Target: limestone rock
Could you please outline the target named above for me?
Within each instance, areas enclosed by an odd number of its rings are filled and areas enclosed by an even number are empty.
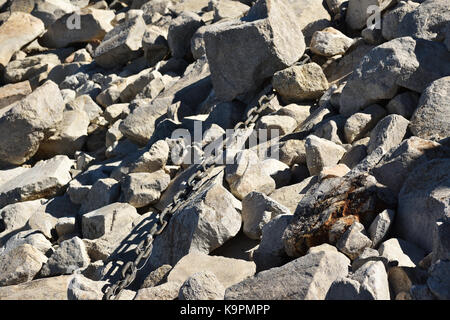
[[[318,31],[316,31],[313,35],[310,46],[311,47],[311,51],[317,54],[328,57],[344,54],[347,50],[353,43],[353,39],[348,37],[339,31],[331,27]]]
[[[170,182],[170,176],[161,170],[151,173],[144,172],[134,173],[127,175],[122,185],[122,194],[124,202],[126,202],[137,208],[143,207],[158,201],[162,192],[167,188]]]
[[[4,108],[13,103],[20,100],[32,92],[29,81],[24,81],[14,84],[10,84],[0,87],[0,109]]]
[[[72,276],[69,276],[61,276],[34,280],[32,281],[4,287],[0,287],[0,299],[3,300],[67,300],[67,295],[68,285]]]
[[[345,254],[352,260],[356,259],[364,250],[366,247],[370,247],[372,244],[372,242],[365,234],[364,226],[358,222],[354,222],[348,229],[340,238],[336,245],[339,250]]]
[[[386,237],[392,227],[395,214],[395,211],[391,210],[385,210],[378,214],[377,216],[369,227],[368,231],[370,238],[372,241],[372,247],[376,248]]]
[[[203,25],[201,18],[197,14],[190,12],[183,12],[176,18],[172,20],[168,32],[167,41],[171,52],[173,57],[178,58],[183,58],[190,50],[191,39],[195,32],[199,28]]]
[[[321,172],[323,168],[331,166],[337,164],[342,157],[346,151],[344,148],[330,141],[311,135],[307,137],[305,145],[306,153],[306,161],[309,171],[311,175],[317,175]]]
[[[425,257],[425,252],[420,248],[411,243],[408,242],[401,239],[392,238],[388,240],[383,242],[378,249],[380,255],[388,259],[389,262],[393,262],[397,261],[399,266],[410,267],[414,267]]]
[[[381,147],[384,152],[390,151],[388,150],[399,145],[406,133],[409,121],[399,115],[389,115],[384,118],[378,122],[378,123],[372,131],[370,136],[370,140],[367,149],[368,155],[376,149]]]
[[[198,272],[189,277],[183,284],[180,289],[179,296],[179,300],[223,300],[224,295],[225,291],[225,287],[221,284],[213,272]]]

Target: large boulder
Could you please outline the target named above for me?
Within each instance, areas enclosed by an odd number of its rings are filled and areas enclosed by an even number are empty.
[[[72,22],[73,16],[72,14],[65,15],[49,26],[46,32],[39,40],[40,44],[46,47],[53,48],[61,48],[66,47],[71,44],[90,42],[101,41],[104,37],[113,27],[111,23],[115,16],[113,11],[88,8],[80,11],[77,16],[81,28],[77,28]]]
[[[269,300],[273,299],[280,300],[323,300],[333,281],[340,277],[344,277],[347,275],[350,262],[343,254],[329,251],[321,251],[308,254],[282,266],[261,272],[256,275],[228,288],[225,293],[225,300]]]
[[[0,27],[0,66],[5,67],[11,59],[14,53],[41,35],[44,31],[44,25],[41,20],[25,12],[13,12],[10,16]]]
[[[399,195],[398,212],[394,225],[400,237],[415,244],[429,252],[433,250],[433,234],[437,220],[450,216],[450,158],[432,160],[414,169],[405,181]]]
[[[432,82],[421,95],[418,106],[411,119],[410,127],[411,131],[414,135],[424,139],[433,140],[437,141],[446,138],[450,136],[450,76],[447,76]]]
[[[433,81],[450,74],[450,57],[445,46],[441,43],[419,39],[415,40],[410,37],[402,37],[386,42],[370,51],[361,61],[346,84],[340,96],[340,114],[352,114],[364,107],[382,100],[394,98],[400,86],[420,93]],[[435,57],[430,61],[429,56]]]
[[[51,197],[58,194],[68,183],[72,178],[70,172],[71,167],[74,165],[74,162],[66,156],[57,156],[53,158],[45,161],[38,161],[33,168],[8,181],[0,186],[0,207],[13,203],[37,199],[45,197]]]
[[[265,79],[270,77],[277,71],[281,70],[293,64],[302,56],[305,49],[305,44],[299,23],[283,1],[277,0],[259,0],[241,20],[235,20],[218,24],[210,28],[205,32],[204,37],[206,52],[211,71],[211,76],[216,96],[225,101],[230,101],[241,94],[257,90]]]
[[[0,156],[1,160],[12,164],[22,164],[32,157],[38,150],[41,142],[49,137],[53,130],[57,129],[61,123],[63,119],[64,102],[57,85],[51,81],[47,82],[23,99],[12,104],[0,111],[0,136],[9,138],[0,140]]]

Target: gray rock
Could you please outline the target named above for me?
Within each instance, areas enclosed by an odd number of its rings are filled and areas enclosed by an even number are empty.
[[[379,261],[383,262],[385,266],[387,266],[389,261],[384,257],[380,256],[378,251],[372,248],[366,247],[362,253],[352,262],[352,271],[355,272],[362,266],[368,262],[371,261]]]
[[[344,148],[330,141],[311,135],[307,137],[305,145],[306,153],[306,161],[309,171],[311,175],[317,175],[321,172],[323,168],[337,164],[342,157],[346,151]]]
[[[100,45],[95,50],[94,59],[96,63],[105,68],[112,68],[118,65],[122,65],[135,58],[139,55],[139,50],[142,46],[142,40],[145,30],[145,23],[142,16],[137,16],[133,19],[130,19],[116,26],[106,34]]]
[[[194,274],[187,279],[183,284],[180,289],[178,298],[181,300],[223,300],[225,292],[225,287],[221,284],[217,278],[214,273],[208,271],[206,272],[199,272]]]
[[[237,234],[241,226],[241,217],[233,205],[234,199],[232,195],[220,184],[211,181],[192,194],[190,200],[183,204],[177,211],[166,228],[164,233],[154,239],[153,250],[150,259],[152,266],[158,267],[163,264],[169,264],[173,265],[189,252],[196,250],[207,254],[219,247]]]
[[[262,228],[262,232],[261,241],[258,247],[253,254],[253,259],[256,264],[258,272],[276,267],[281,266],[289,261],[289,259],[285,252],[282,238],[284,231],[292,219],[292,214],[283,214],[275,217]]]
[[[182,284],[177,282],[169,282],[153,287],[141,289],[137,293],[135,300],[174,300],[178,298],[179,290]]]
[[[360,291],[363,291],[365,296],[366,295],[370,296],[370,300],[390,300],[390,293],[389,289],[388,276],[384,264],[380,261],[371,261],[366,263],[357,270],[352,276],[352,278],[358,281],[361,285]]]
[[[10,232],[23,228],[25,226],[29,219],[36,211],[41,210],[43,211],[45,207],[42,203],[42,200],[35,200],[31,201],[27,201],[19,203],[11,204],[4,207],[0,210],[0,217],[4,230],[0,235],[7,234]]]
[[[76,270],[82,268],[86,268],[89,264],[90,260],[84,243],[79,237],[74,237],[72,238],[61,242],[59,246],[56,250],[50,257],[47,262],[42,268],[40,272],[41,276],[53,276],[67,274],[72,274]]]
[[[270,194],[275,189],[276,185],[274,180],[264,169],[263,164],[252,150],[244,150],[237,153],[234,159],[234,164],[226,166],[226,180],[230,187],[232,194],[241,200],[249,193],[252,191],[260,192],[266,194]]]
[[[281,144],[279,151],[280,161],[284,163],[289,166],[296,164],[306,164],[306,157],[305,140],[289,139]]]
[[[256,125],[256,129],[260,129],[267,130],[267,138],[269,139],[273,138],[277,136],[283,136],[293,132],[297,126],[297,121],[293,118],[289,116],[281,115],[265,115],[259,119]]]
[[[245,196],[242,201],[242,210],[241,214],[243,223],[243,231],[250,239],[260,239],[262,234],[262,228],[272,219],[281,214],[290,214],[289,209],[278,203],[260,192],[251,192]]]
[[[57,223],[57,218],[50,214],[42,211],[36,211],[30,218],[27,223],[26,228],[34,230],[39,231],[43,234],[49,239],[53,238],[52,237],[52,232],[54,229]]]
[[[35,164],[34,167],[1,185],[0,186],[0,208],[8,204],[41,198],[54,196],[71,180],[71,176],[69,172],[74,163],[66,156],[57,156],[53,158],[45,161],[40,161]]]
[[[286,264],[281,267],[275,268],[261,272],[256,275],[228,288],[225,293],[225,300],[255,299],[256,300],[264,299],[268,300],[273,299],[317,300],[324,299],[333,281],[340,277],[345,277],[348,272],[349,260],[343,254],[334,252],[320,251],[322,252],[311,253]]]
[[[386,116],[386,112],[384,108],[376,104],[363,109],[363,110],[352,115],[345,121],[344,131],[347,143],[351,143],[362,138],[375,127],[379,120]]]
[[[109,283],[105,281],[94,281],[87,278],[80,274],[75,274],[71,279],[68,285],[67,290],[67,296],[68,300],[102,300],[104,295],[102,289]]]
[[[399,266],[410,267],[414,267],[425,257],[425,253],[422,249],[411,243],[397,238],[392,238],[388,240],[383,242],[378,249],[378,252],[390,262],[397,262]]]
[[[22,81],[24,82],[14,83],[8,84],[0,87],[0,109],[4,108],[13,103],[22,99],[32,92],[31,86],[29,81]]]
[[[386,106],[386,108],[390,114],[397,114],[402,116],[407,119],[410,119],[416,109],[418,104],[419,97],[416,93],[408,91],[410,92],[405,92],[398,95],[393,98]]]
[[[450,232],[449,234],[450,226],[450,219],[446,218],[436,222],[435,230],[433,238],[433,242],[432,261],[433,263],[439,260],[450,260]]]
[[[406,133],[408,127],[409,121],[399,115],[388,115],[378,122],[378,123],[372,131],[370,136],[370,140],[367,149],[367,153],[369,154],[375,150],[375,149],[380,148],[385,152],[389,151],[390,149],[399,145],[403,139]]]
[[[348,37],[336,29],[330,27],[320,31],[316,31],[313,35],[310,46],[313,53],[328,57],[339,55],[343,55],[347,50],[353,43],[353,39]]]
[[[191,39],[195,32],[204,24],[200,16],[195,13],[191,12],[183,12],[176,18],[172,20],[168,32],[167,40],[172,56],[176,58],[182,58],[188,53],[190,53],[190,49]]]
[[[399,201],[396,219],[394,223],[396,231],[400,237],[417,245],[429,252],[433,249],[432,242],[432,237],[436,221],[449,215],[450,204],[449,189],[448,184],[450,177],[450,160],[443,158],[429,161],[413,170],[405,181],[398,197]]]
[[[76,232],[76,221],[75,217],[66,217],[62,218],[59,218],[56,225],[55,224],[55,229],[59,238],[73,234]]]
[[[310,188],[318,181],[318,176],[312,176],[314,177],[309,177],[298,183],[280,188],[275,190],[270,194],[270,198],[285,206],[289,209],[291,213],[295,211],[298,204],[305,195]]]
[[[192,251],[181,259],[174,267],[167,277],[169,282],[183,283],[192,275],[199,272],[210,272],[214,274],[222,285],[226,288],[235,284],[255,274],[255,264],[252,262],[239,259],[229,258],[221,256],[212,256],[196,251]]]
[[[101,10],[90,8],[86,8],[77,13],[77,18],[82,28],[73,28],[73,14],[71,13],[64,15],[48,27],[46,32],[39,40],[40,44],[46,47],[53,48],[61,48],[66,47],[72,44],[97,41],[101,41],[104,37],[106,33],[113,29],[111,23],[115,16],[113,11],[107,10]]]
[[[22,231],[17,233],[10,238],[8,240],[4,245],[3,250],[0,250],[0,254],[5,254],[5,253],[14,249],[24,244],[28,244],[38,250],[45,255],[51,253],[53,249],[50,241],[41,233],[34,230],[28,230],[26,231]]]
[[[15,52],[19,50],[24,46],[31,42],[38,37],[44,32],[44,25],[41,20],[36,18],[29,14],[24,12],[12,12],[8,19],[0,26],[0,33],[2,36],[0,40],[0,65],[5,68]]]
[[[396,94],[400,86],[420,93],[433,81],[450,74],[450,67],[448,52],[444,45],[440,43],[420,39],[416,40],[410,37],[402,37],[387,42],[371,50],[367,55],[363,57],[359,65],[354,71],[343,90],[340,99],[340,113],[348,115],[356,112],[366,106],[384,99],[392,99]],[[431,62],[428,58],[431,54],[435,57]]]
[[[151,272],[145,279],[141,287],[141,289],[145,288],[154,287],[164,283],[167,282],[167,278],[169,273],[172,269],[172,266],[168,265],[162,265],[162,266]]]
[[[249,10],[251,8],[247,5],[238,1],[232,1],[226,0],[224,1],[218,1],[210,2],[213,6],[214,14],[214,18],[213,22],[217,22],[223,19],[234,19],[239,18],[246,14]]]
[[[277,188],[285,186],[289,184],[291,180],[291,171],[289,166],[280,161],[276,159],[269,158],[263,161],[262,163],[264,170],[269,176],[273,178],[276,184]]]
[[[334,281],[331,285],[329,290],[326,295],[325,300],[362,300],[364,299],[360,293],[360,289],[361,285],[358,281],[350,278],[341,278]]]
[[[336,245],[339,250],[345,254],[352,260],[356,259],[364,250],[366,247],[370,247],[372,244],[372,242],[365,234],[364,226],[358,222],[354,222],[348,229],[340,238]]]
[[[144,51],[144,55],[150,65],[153,65],[167,57],[170,52],[168,43],[167,42],[167,30],[154,25],[150,25],[145,32],[142,41],[142,47]]]
[[[372,242],[372,247],[375,248],[385,239],[390,230],[392,226],[395,215],[395,211],[387,209],[378,214],[370,226],[368,230],[369,235]]]
[[[128,203],[137,208],[143,207],[158,201],[162,193],[168,186],[170,182],[170,176],[161,170],[151,173],[146,172],[132,173],[128,174],[122,184],[122,198],[124,202]]]
[[[21,283],[31,281],[41,268],[43,264],[47,261],[47,257],[42,252],[28,244],[23,244],[0,255],[0,286],[7,286]]]
[[[441,300],[446,300],[450,299],[450,261],[446,260],[441,260],[434,264],[431,268],[429,272],[430,276],[427,281],[428,287],[433,294]]]
[[[217,24],[213,27],[209,28],[204,37],[206,53],[211,70],[211,78],[216,96],[223,101],[230,101],[237,96],[257,89],[262,83],[264,79],[273,75],[273,73],[291,65],[301,57],[305,48],[304,41],[300,26],[294,16],[284,3],[278,0],[260,0],[253,6],[245,17],[238,21],[231,21]],[[250,55],[252,59],[248,59]]]
[[[433,140],[437,141],[446,138],[450,136],[450,99],[448,93],[450,90],[450,75],[432,82],[425,90],[422,94],[419,101],[418,106],[411,119],[410,128],[411,132],[416,136],[425,139]]]
[[[110,204],[114,202],[119,198],[120,192],[121,187],[119,182],[114,179],[110,178],[100,179],[94,183],[92,187],[87,194],[87,196],[84,200],[80,209],[80,213],[85,213],[93,211],[101,208]]]
[[[303,100],[316,99],[322,96],[324,92],[328,89],[328,82],[320,66],[313,62],[298,66],[293,66],[275,73],[272,82],[274,88],[280,95],[285,103],[295,103]]]
[[[393,0],[349,0],[348,8],[346,14],[346,23],[350,28],[354,29],[359,30],[363,29],[366,25],[371,13],[367,11],[370,6],[377,6],[380,11],[385,9],[392,4]]]
[[[450,19],[450,14],[448,11],[448,3],[444,0],[435,0],[431,1],[426,1],[422,3],[416,8],[405,15],[398,25],[398,30],[396,34],[397,37],[408,36],[430,40],[442,40],[444,37],[444,30],[446,25]]]
[[[415,10],[419,5],[419,3],[411,1],[400,1],[397,6],[393,9],[389,11],[383,16],[382,25],[382,35],[384,39],[390,40],[399,37],[399,25],[407,14]]]
[[[135,208],[127,204],[121,203],[114,203],[83,215],[82,218],[82,228],[83,238],[91,239],[95,239],[116,231],[120,232],[121,228],[128,228],[139,216]]]
[[[32,281],[4,287],[0,287],[0,299],[3,300],[67,300],[67,293],[68,285],[72,276],[58,276],[54,277],[34,280]]]
[[[64,102],[56,84],[51,81],[48,81],[22,100],[14,103],[5,108],[0,111],[0,135],[10,137],[7,139],[3,139],[0,143],[0,156],[2,160],[9,163],[18,165],[23,163],[33,156],[38,150],[40,143],[47,138],[53,130],[57,129],[63,119]]]
[[[404,182],[408,177],[410,173],[414,171],[414,168],[440,155],[440,146],[438,143],[413,136],[412,137],[402,142],[398,147],[393,149],[385,155],[375,167],[371,171],[372,173],[379,182],[387,186],[397,194],[401,189]]]

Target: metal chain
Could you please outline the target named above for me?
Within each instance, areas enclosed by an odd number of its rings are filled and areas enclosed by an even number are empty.
[[[173,198],[172,201],[159,215],[157,223],[151,228],[146,237],[137,246],[135,250],[136,257],[134,261],[130,261],[123,265],[121,272],[121,279],[114,284],[109,286],[104,297],[107,300],[117,299],[121,291],[129,286],[135,279],[138,271],[142,269],[146,264],[152,252],[154,238],[163,232],[173,215],[185,202],[193,192],[199,189],[202,185],[202,181],[208,174],[209,170],[215,167],[217,155],[213,155],[207,158],[204,158],[200,164],[195,164],[194,173],[187,179],[186,187],[178,191]],[[258,99],[257,105],[249,109],[245,116],[245,120],[238,123],[234,126],[234,130],[248,128],[256,123],[260,117],[263,110],[267,107],[267,103],[271,101],[276,95],[272,86],[268,86],[265,93]],[[305,54],[302,59],[296,64],[303,64],[310,60],[309,56]],[[223,139],[221,149],[226,148],[226,139]]]

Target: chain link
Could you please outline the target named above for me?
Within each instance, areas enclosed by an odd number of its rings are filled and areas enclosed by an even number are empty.
[[[187,180],[186,187],[178,191],[173,198],[171,203],[159,214],[157,222],[152,227],[145,238],[138,244],[135,250],[136,257],[134,261],[130,261],[123,265],[121,272],[122,279],[109,286],[104,297],[107,300],[117,299],[121,291],[130,285],[135,279],[138,271],[142,269],[147,263],[152,251],[154,238],[163,232],[175,212],[181,208],[192,193],[200,188],[203,184],[201,183],[208,174],[210,169],[214,168],[217,155],[213,155],[203,159],[201,163],[195,165],[194,172]],[[246,115],[245,120],[238,123],[234,126],[234,130],[248,128],[256,123],[269,102],[276,96],[272,86],[268,86],[265,93],[258,99],[257,105],[249,109]],[[302,58],[296,65],[304,64],[310,60],[309,56],[305,54]],[[226,139],[223,139],[221,149],[226,148]]]

